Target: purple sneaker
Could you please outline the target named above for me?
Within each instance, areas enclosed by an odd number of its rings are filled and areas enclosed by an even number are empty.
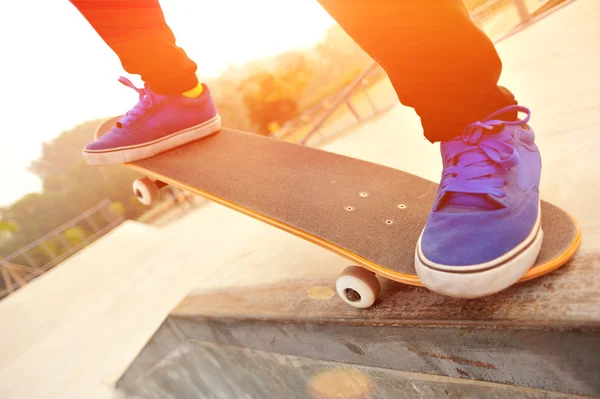
[[[427,223],[418,242],[415,257],[415,266],[421,282],[431,290],[453,297],[472,298],[493,294],[514,284],[533,266],[540,251],[543,238],[540,221],[540,209],[539,188],[541,172],[541,158],[534,140],[534,132],[527,124],[530,118],[530,111],[525,107],[513,105],[493,113],[483,120],[467,126],[462,135],[441,144],[443,172],[439,190]],[[528,115],[522,120],[502,120],[502,114],[520,112]]]
[[[97,140],[87,145],[83,150],[83,156],[88,164],[93,165],[121,164],[149,157],[216,132],[220,129],[221,121],[210,93],[208,87],[204,85],[204,92],[197,98],[188,98],[182,95],[167,96],[154,93],[147,85],[142,89],[136,88],[128,79],[121,77],[118,81],[139,92],[139,102],[117,122],[111,130]]]

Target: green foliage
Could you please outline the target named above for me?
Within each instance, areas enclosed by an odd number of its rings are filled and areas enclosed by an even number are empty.
[[[345,32],[340,26],[334,25],[327,33],[324,40],[315,47],[313,57],[317,61],[313,62],[314,76],[301,99],[301,108],[307,108],[314,104],[319,102],[324,98],[340,90],[348,84],[373,61]]]
[[[249,119],[247,110],[244,105],[241,93],[237,90],[241,77],[236,69],[232,68],[217,79],[213,79],[206,82],[211,89],[211,93],[221,117],[223,126],[234,129],[252,132],[256,132],[256,128]]]
[[[40,178],[44,185],[44,190],[55,191],[61,189],[62,179],[59,178],[76,163],[82,160],[81,152],[82,148],[90,141],[96,128],[104,119],[96,119],[79,124],[69,130],[64,132],[49,143],[42,143],[42,149],[41,156],[30,165],[29,170]]]
[[[132,181],[139,175],[121,166],[95,167],[87,165],[81,156],[81,149],[93,136],[94,131],[100,120],[83,123],[64,133],[48,144],[44,142],[42,156],[31,165],[30,169],[42,179],[43,192],[26,195],[8,207],[0,210],[0,220],[4,220],[2,226],[14,226],[9,237],[0,242],[0,253],[7,255],[48,233],[94,206],[107,197],[120,204],[113,207],[118,212],[128,218],[134,218],[140,215],[145,209],[143,205],[130,200],[134,196],[131,190]],[[63,244],[58,242],[47,244],[60,254],[66,250]],[[33,255],[40,261],[48,257],[42,249],[36,249]],[[72,231],[69,237],[76,237]],[[100,219],[97,223],[106,223]]]
[[[263,70],[255,73],[242,81],[238,87],[240,91],[251,122],[257,126],[260,133],[265,134],[269,133],[269,126],[274,123],[280,125],[297,115],[299,109],[298,98],[306,87],[311,79],[313,72],[306,57],[298,53],[285,53],[278,58],[278,67],[272,71]]]
[[[120,216],[125,216],[125,208],[121,202],[119,201],[114,201],[109,207],[109,211],[115,215]]]
[[[76,227],[72,227],[67,229],[63,234],[64,237],[69,244],[74,247],[82,243],[86,238],[86,232],[84,228],[78,226]]]
[[[3,220],[1,221],[0,222],[0,232],[4,232],[13,233],[17,231],[17,227],[16,223]]]

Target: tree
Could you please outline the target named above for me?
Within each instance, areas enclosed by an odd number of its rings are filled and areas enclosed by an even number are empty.
[[[240,92],[238,89],[240,78],[236,78],[235,70],[232,70],[227,73],[235,75],[230,78],[224,76],[207,82],[210,88],[223,125],[229,128],[251,132],[255,132],[256,128],[250,120]]]
[[[50,142],[42,144],[42,149],[41,156],[30,164],[29,170],[36,175],[42,180],[44,188],[46,184],[51,184],[50,190],[56,188],[52,183],[56,183],[55,178],[60,176],[74,164],[80,161],[82,156],[81,152],[84,146],[93,139],[93,134],[96,128],[102,121],[102,119],[96,119],[79,124],[69,130],[65,131]]]
[[[17,229],[17,227],[16,223],[7,221],[5,220],[0,220],[0,232],[14,233]]]
[[[258,127],[258,131],[262,134],[269,134],[269,126],[274,123],[280,125],[291,119],[297,114],[299,109],[298,100],[303,91],[308,84],[313,74],[312,70],[306,57],[299,53],[287,53],[278,57],[278,67],[273,71],[260,71],[243,80],[238,87],[242,94],[243,102],[248,110],[249,119]]]
[[[44,143],[41,157],[30,165],[30,170],[39,176],[43,183],[43,192],[26,195],[8,207],[0,209],[0,230],[5,232],[0,243],[0,253],[7,254],[13,252],[53,230],[91,208],[107,197],[120,203],[121,211],[126,218],[135,218],[147,209],[136,200],[130,185],[140,175],[130,170],[119,166],[96,167],[87,165],[81,155],[81,149],[93,136],[94,130],[101,121],[97,120],[81,124],[65,132],[49,143]],[[62,240],[55,243],[48,243],[59,253],[64,250]],[[42,250],[36,250],[34,255],[42,259],[44,255]],[[75,239],[75,233],[69,232],[69,237]]]

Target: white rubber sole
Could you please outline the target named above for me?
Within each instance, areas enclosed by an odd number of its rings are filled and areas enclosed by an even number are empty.
[[[543,232],[541,228],[541,215],[539,211],[537,220],[529,236],[511,251],[499,258],[481,265],[465,266],[445,266],[436,264],[427,260],[421,250],[421,236],[419,239],[415,253],[415,267],[420,280],[424,286],[435,292],[451,297],[462,298],[475,298],[494,294],[503,290],[518,282],[521,277],[526,274],[535,263],[541,249],[543,238]]]
[[[136,146],[122,147],[107,151],[83,151],[83,156],[87,163],[91,165],[101,165],[122,164],[148,158],[171,149],[195,140],[202,138],[219,131],[221,127],[221,120],[220,115],[216,115],[215,117],[199,125],[193,126],[184,130],[176,132],[153,141]]]

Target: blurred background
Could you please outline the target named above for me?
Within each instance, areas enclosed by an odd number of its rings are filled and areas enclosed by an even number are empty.
[[[285,289],[303,291],[293,282],[314,278],[330,283],[348,263],[332,253],[189,193],[166,186],[158,203],[142,206],[132,192],[132,182],[140,176],[123,166],[91,167],[84,162],[80,152],[103,120],[131,109],[138,95],[116,81],[124,73],[118,59],[68,1],[8,1],[0,7],[1,72],[3,130],[0,136],[0,354],[0,398],[114,398],[114,386],[150,341],[158,328],[174,311],[189,316],[181,301],[211,290],[292,281]],[[211,87],[224,126],[319,148],[401,169],[431,180],[440,178],[439,147],[425,142],[415,112],[400,105],[386,73],[346,35],[315,0],[165,0],[160,3],[180,45],[198,65],[198,77]],[[505,67],[501,82],[518,93],[518,100],[532,109],[537,142],[543,155],[542,198],[570,211],[581,222],[583,241],[574,265],[509,293],[499,299],[449,303],[425,290],[396,287],[387,299],[399,294],[398,312],[419,303],[427,319],[441,310],[464,309],[460,317],[478,324],[483,319],[495,329],[494,317],[515,322],[565,320],[585,326],[598,325],[600,225],[595,205],[600,199],[598,181],[600,62],[600,3],[596,0],[463,0],[474,22],[496,43]],[[553,353],[538,358],[524,350],[520,369],[513,369],[513,352],[498,343],[496,356],[506,362],[484,370],[477,365],[490,363],[487,352],[470,348],[458,357],[406,351],[405,356],[421,356],[415,362],[453,381],[434,380],[441,388],[429,396],[420,394],[433,380],[429,377],[393,377],[381,372],[362,371],[381,382],[378,396],[353,396],[354,373],[346,379],[347,397],[327,379],[310,380],[321,388],[311,398],[398,397],[390,387],[405,380],[408,397],[434,397],[442,392],[455,397],[490,397],[489,385],[455,384],[454,378],[498,382],[496,397],[568,397],[561,394],[600,395],[597,376],[570,371],[586,364],[573,357],[564,374],[547,359],[562,359]],[[218,306],[239,310],[247,292],[266,300],[264,315],[256,309],[257,319],[274,318],[285,305],[269,308],[271,297],[283,301],[284,293],[263,295],[259,288],[228,297],[225,293],[201,303],[217,303],[209,318],[218,319]],[[293,377],[304,361],[275,359],[271,375]],[[590,345],[567,347],[572,356],[594,356],[600,346],[594,335]],[[326,314],[343,320],[364,317],[352,308]],[[392,307],[381,306],[384,315],[401,319]],[[278,394],[251,397],[307,397],[304,390],[296,396]],[[556,396],[519,387],[562,392]],[[530,339],[545,344],[544,331]],[[151,386],[131,378],[133,388]],[[283,363],[296,371],[277,373]],[[202,356],[208,369],[216,358]],[[348,347],[351,353],[361,353],[360,345]],[[248,378],[264,375],[239,372]],[[130,80],[141,86],[137,75]]]

